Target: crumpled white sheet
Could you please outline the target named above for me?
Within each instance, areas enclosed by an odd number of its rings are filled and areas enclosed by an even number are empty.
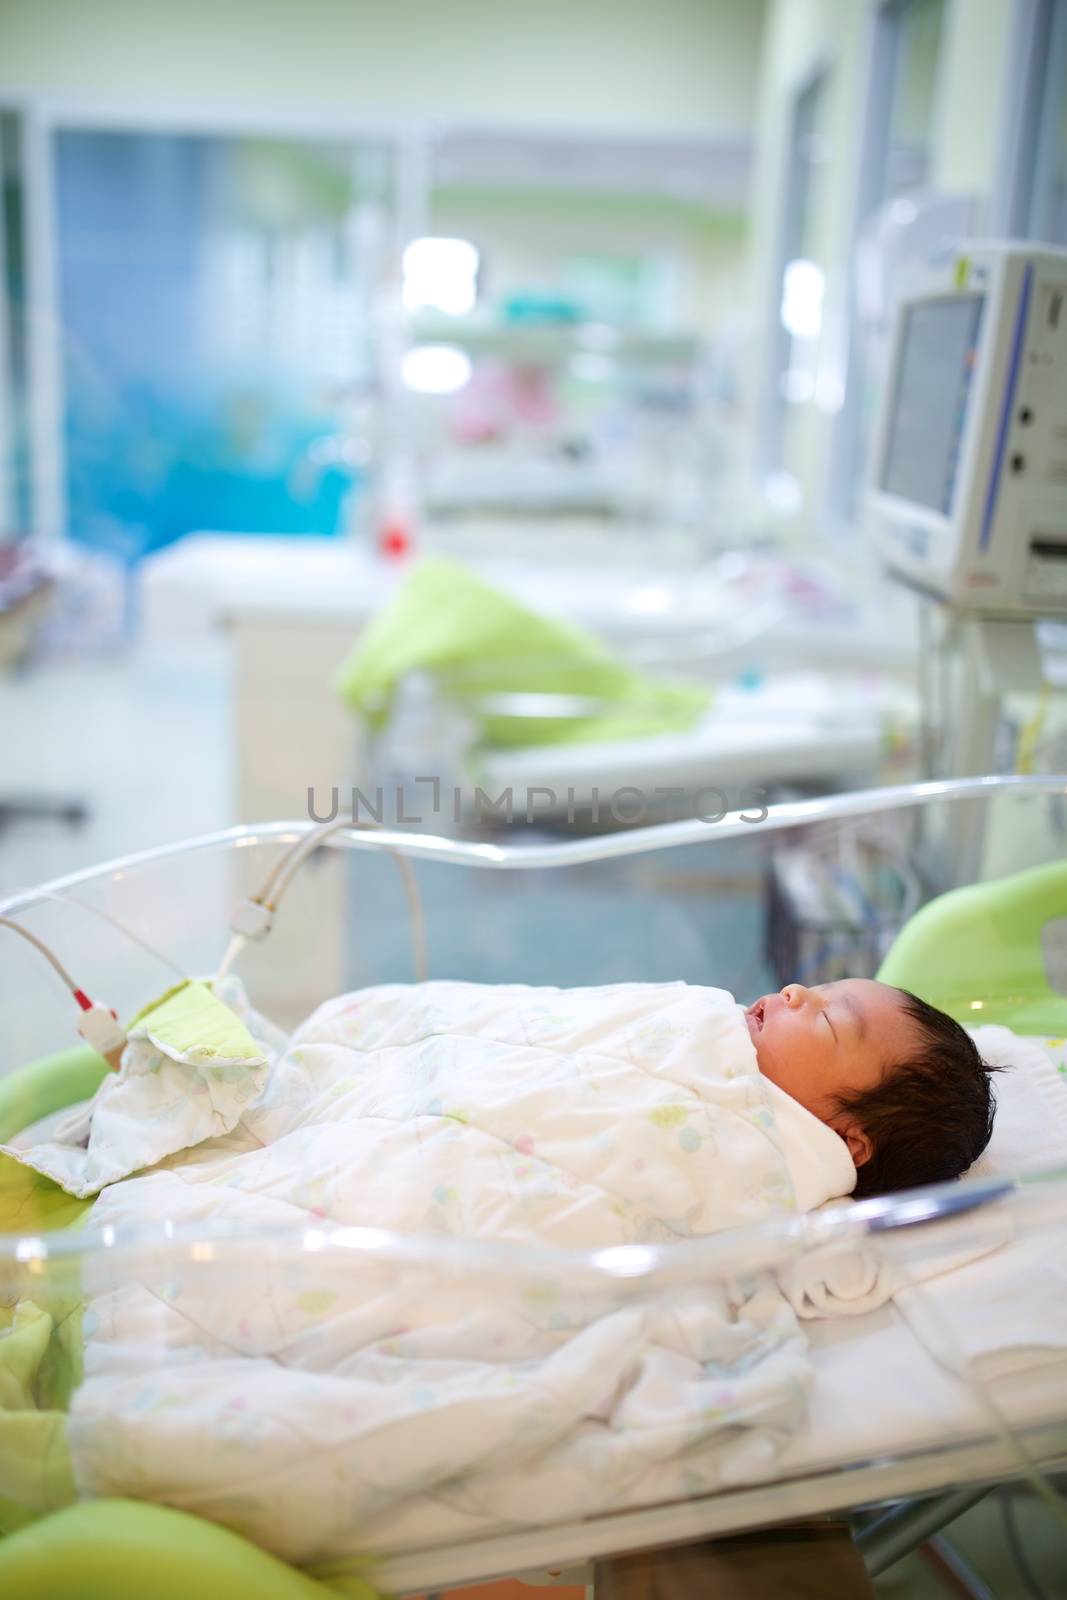
[[[274,1065],[266,1092],[225,1136],[171,1157],[158,1170],[105,1190],[94,1207],[93,1226],[223,1220],[250,1239],[246,1246],[187,1256],[101,1253],[89,1270],[83,1383],[73,1401],[69,1438],[81,1491],[153,1498],[225,1522],[291,1561],[324,1560],[660,1500],[765,1475],[803,1413],[811,1366],[792,1310],[768,1276],[686,1290],[650,1303],[576,1282],[393,1268],[373,1255],[293,1254],[255,1237],[253,1230],[318,1221],[510,1243],[517,1263],[531,1241],[577,1250],[696,1237],[794,1207],[790,1175],[741,1010],[724,991],[668,984],[568,991],[439,983],[367,990],[321,1007]]]
[[[48,1176],[76,1198],[92,1197],[110,1183],[153,1166],[175,1153],[231,1131],[265,1087],[270,1061],[285,1042],[283,1035],[249,1008],[241,986],[233,981],[218,996],[240,1014],[260,1047],[259,1053],[239,1061],[203,1059],[194,1051],[182,1051],[152,1035],[151,1019],[131,1029],[118,1072],[106,1074],[93,1098],[48,1118],[1,1147],[0,1151]]]

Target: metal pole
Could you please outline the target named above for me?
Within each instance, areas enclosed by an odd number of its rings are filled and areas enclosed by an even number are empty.
[[[956,1519],[988,1493],[989,1484],[923,1500],[907,1502],[891,1510],[857,1535],[856,1542],[872,1577],[879,1575]]]

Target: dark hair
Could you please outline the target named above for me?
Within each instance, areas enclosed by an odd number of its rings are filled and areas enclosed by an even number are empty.
[[[920,1043],[907,1059],[889,1066],[875,1088],[838,1098],[838,1110],[855,1118],[872,1145],[870,1158],[859,1168],[854,1197],[858,1199],[957,1178],[969,1168],[989,1143],[996,1106],[989,1077],[996,1069],[984,1063],[974,1042],[959,1022],[910,993],[901,989],[905,1014],[916,1024]]]

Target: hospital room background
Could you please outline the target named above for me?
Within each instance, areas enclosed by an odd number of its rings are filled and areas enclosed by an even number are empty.
[[[587,0],[587,4],[332,0],[0,0],[0,896],[234,825],[355,820],[493,849],[556,847],[694,819],[722,843],[564,866],[546,886],[425,861],[420,882],[433,974],[546,983],[686,978],[752,996],[779,982],[874,975],[911,913],[943,890],[1067,856],[1067,799],[1050,784],[969,821],[886,810],[865,823],[761,839],[768,810],[890,786],[1067,773],[1067,388],[1048,445],[1047,489],[1016,596],[990,619],[921,553],[901,502],[923,500],[922,473],[963,475],[964,381],[978,360],[977,323],[912,367],[901,305],[1032,274],[1054,361],[1061,292],[1040,285],[1067,245],[1067,0]],[[392,862],[364,852],[357,871],[321,870],[292,895],[288,937],[311,959],[259,956],[281,1008],[299,1015],[311,966],[324,993],[408,976],[410,930]],[[1065,1526],[1023,1485],[1001,1519],[979,1506],[953,1524],[954,1557],[911,1554],[877,1579],[879,1596],[1067,1595]],[[895,466],[892,405],[906,418],[909,372],[937,402]],[[50,1043],[9,1014],[0,1075]],[[1036,457],[999,428],[1004,474],[1025,481]],[[34,982],[19,949],[0,990]],[[184,912],[173,905],[158,924],[181,945]]]

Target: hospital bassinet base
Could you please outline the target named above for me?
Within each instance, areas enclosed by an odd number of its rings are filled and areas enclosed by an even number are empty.
[[[1060,1170],[975,1177],[953,1186],[796,1217],[785,1213],[731,1234],[582,1255],[544,1248],[522,1252],[452,1237],[400,1238],[312,1219],[248,1233],[239,1224],[138,1228],[120,1237],[93,1230],[92,1209],[3,1157],[0,1185],[0,1575],[7,1593],[143,1594],[200,1592],[262,1597],[419,1590],[552,1567],[848,1508],[1048,1472],[1067,1463],[1067,1333],[1048,1324],[1048,1301],[1035,1292],[1030,1340],[974,1358],[939,1294],[958,1264],[1022,1253],[1062,1271],[1067,1151]],[[71,1451],[67,1417],[77,1420],[94,1356],[92,1318],[131,1283],[147,1286],[160,1303],[210,1304],[240,1285],[251,1307],[327,1304],[394,1288],[401,1298],[488,1305],[507,1315],[589,1322],[642,1311],[682,1315],[717,1285],[768,1286],[829,1245],[862,1247],[912,1292],[865,1315],[805,1324],[805,1396],[760,1428],[720,1473],[663,1476],[670,1493],[540,1520],[535,1502],[496,1523],[473,1511],[464,1530],[462,1495],[440,1522],[390,1541],[354,1529],[351,1553],[291,1565],[241,1537],[243,1484],[209,1522],[187,1487],[148,1501],[84,1496],[92,1448]],[[766,979],[764,930],[751,899],[778,847],[806,847],[856,870],[850,893],[881,919],[872,849],[896,849],[914,890],[909,919],[882,965],[886,980],[912,987],[968,1021],[995,1019],[1029,1036],[1067,1034],[1067,868],[1063,860],[1063,781],[985,780],[779,808],[760,828],[677,826],[571,845],[491,848],[391,836],[415,860],[429,913],[430,975],[568,983],[676,976],[756,990]],[[11,900],[3,909],[91,970],[94,991],[128,1015],[169,981],[161,957],[182,973],[211,973],[221,956],[229,913],[300,828],[245,829],[112,865]],[[331,994],[372,981],[405,980],[403,902],[367,835],[343,835],[308,866],[270,940],[241,963],[252,998],[286,1028]],[[84,1047],[64,1048],[62,1021],[30,953],[15,948],[5,972],[3,1015],[14,1017],[0,1081],[0,1137],[91,1093],[102,1067]],[[951,885],[953,818],[964,807],[980,814],[984,882]],[[141,1331],[144,1378],[207,1358],[172,1346],[163,1314]],[[127,1483],[136,1484],[138,1443],[167,1387],[146,1381],[143,1402],[131,1395]],[[261,1419],[238,1410],[217,1414],[196,1447],[209,1454]],[[724,1372],[723,1413],[739,1438],[751,1420],[741,1414]],[[594,955],[579,911],[592,900],[601,931]],[[1025,1303],[1027,1278],[1014,1276],[1012,1294]],[[530,924],[541,931],[535,950],[523,938]],[[656,967],[666,946],[674,972]]]

